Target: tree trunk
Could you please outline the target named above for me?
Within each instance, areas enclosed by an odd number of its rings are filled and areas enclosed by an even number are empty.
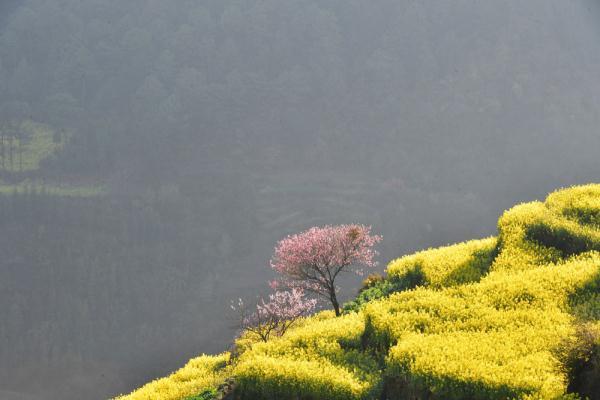
[[[330,292],[330,300],[334,308],[335,313],[336,317],[341,315],[340,311],[340,307],[334,290],[333,292]]]
[[[5,147],[4,136],[4,132],[2,132],[0,136],[1,150],[1,154],[2,160],[1,162],[2,170],[6,169],[5,168]]]
[[[9,159],[10,169],[13,170],[13,138],[12,134],[9,138]]]
[[[23,148],[22,139],[20,136],[19,141],[19,169],[22,173],[23,169]]]

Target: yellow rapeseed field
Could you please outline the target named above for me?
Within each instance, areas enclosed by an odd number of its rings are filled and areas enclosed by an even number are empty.
[[[558,191],[549,195],[546,201],[521,204],[505,212],[498,220],[498,236],[424,251],[392,261],[388,267],[388,280],[400,279],[407,274],[419,274],[417,286],[368,303],[357,312],[349,312],[337,318],[328,310],[302,320],[282,337],[263,343],[246,336],[238,337],[236,355],[204,356],[193,360],[181,370],[166,378],[150,383],[120,400],[163,399],[185,399],[217,387],[227,376],[236,379],[238,397],[244,399],[380,399],[383,392],[388,399],[557,399],[567,395],[568,377],[558,347],[575,337],[577,324],[600,324],[600,185],[586,185]]]
[[[205,391],[213,390],[224,380],[229,371],[228,362],[230,357],[228,353],[215,356],[209,356],[205,355],[192,359],[182,368],[167,377],[155,380],[134,391],[131,394],[117,397],[116,400],[176,400],[185,399],[200,394]]]

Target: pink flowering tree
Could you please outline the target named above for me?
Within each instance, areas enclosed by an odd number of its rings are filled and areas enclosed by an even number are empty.
[[[243,331],[253,333],[263,341],[267,342],[272,335],[281,336],[300,318],[309,314],[316,307],[316,299],[306,299],[303,290],[298,288],[287,291],[278,291],[270,295],[268,301],[261,299],[257,305],[255,310],[250,313],[240,298],[237,308],[232,306],[233,309],[240,312],[240,324]]]
[[[273,282],[272,286],[276,287],[299,288],[313,293],[330,301],[334,309],[336,316],[340,316],[340,307],[337,297],[338,288],[336,284],[336,279],[341,272],[352,271],[362,275],[364,267],[371,268],[376,266],[374,259],[377,254],[373,247],[382,240],[381,236],[371,234],[371,228],[363,225],[352,224],[349,225],[314,227],[304,232],[287,237],[279,242],[275,248],[273,257],[271,261],[271,267],[282,275],[281,279]]]

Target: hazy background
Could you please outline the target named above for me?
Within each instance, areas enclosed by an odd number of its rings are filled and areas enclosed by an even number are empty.
[[[543,197],[549,191],[562,186],[600,180],[600,7],[595,0],[318,1],[274,0],[0,0],[0,10],[0,294],[0,399],[101,399],[130,390],[148,380],[168,373],[198,353],[225,351],[234,333],[227,316],[230,300],[266,293],[272,247],[279,238],[317,224],[363,222],[383,235],[380,271],[390,259],[418,249],[494,234],[497,217],[514,203]],[[356,282],[346,281],[344,299],[356,293]]]

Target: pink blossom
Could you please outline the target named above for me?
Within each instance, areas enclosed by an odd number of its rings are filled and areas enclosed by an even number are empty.
[[[291,325],[292,325],[301,317],[307,315],[313,310],[316,305],[316,299],[306,299],[304,295],[304,291],[296,288],[289,291],[278,291],[270,295],[268,301],[261,299],[254,312],[248,313],[244,306],[243,302],[240,300],[238,304],[238,309],[241,313],[241,326],[243,330],[256,334],[262,340],[266,342],[273,333],[279,336],[283,335]]]
[[[277,287],[299,288],[315,293],[328,299],[333,305],[336,315],[340,314],[336,293],[338,289],[334,281],[342,271],[353,271],[360,275],[364,272],[360,267],[374,268],[377,264],[374,259],[377,254],[373,247],[382,240],[381,236],[370,234],[371,228],[363,225],[352,224],[349,225],[314,227],[302,233],[286,237],[276,245],[270,267],[284,276],[277,283]]]

